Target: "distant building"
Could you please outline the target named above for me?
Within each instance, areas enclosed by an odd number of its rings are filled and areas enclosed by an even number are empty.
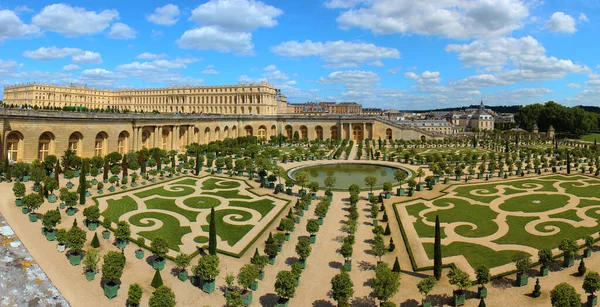
[[[456,127],[456,130],[461,131],[473,131],[474,128],[480,131],[485,130],[494,130],[494,119],[493,112],[490,110],[485,108],[482,100],[479,109],[468,109],[464,111],[460,112],[452,112],[445,116],[446,120],[450,119],[452,125]]]
[[[380,108],[363,108],[362,110],[362,114],[367,115],[372,115],[383,116],[384,114],[384,110]]]
[[[303,103],[287,103],[286,113],[307,114],[316,114],[314,115],[323,114],[361,114],[362,109],[362,105],[355,102],[343,102],[339,103],[333,102],[307,102]]]
[[[448,121],[444,120],[406,120],[404,121],[400,121],[401,124],[403,124],[422,129],[428,131],[436,132],[444,134],[453,134],[454,132],[452,125]]]

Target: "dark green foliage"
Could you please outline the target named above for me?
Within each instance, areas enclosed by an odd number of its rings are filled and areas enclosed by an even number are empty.
[[[383,222],[387,222],[389,218],[388,217],[387,212],[384,211],[384,213],[382,219]]]
[[[439,217],[440,216],[436,215],[435,229],[434,252],[434,275],[437,280],[440,280],[442,273],[442,262],[441,239],[441,231],[440,226]]]
[[[578,274],[579,272],[580,276],[582,276],[586,273],[587,269],[584,262],[584,259],[582,258],[578,267]]]
[[[395,245],[393,241],[393,238],[390,238],[389,247],[388,245],[389,252],[391,252],[395,250]]]
[[[539,284],[539,278],[536,278],[536,285],[535,283],[534,289],[532,293],[532,296],[535,298],[539,297],[541,294],[541,286]]]
[[[484,298],[481,298],[479,303],[478,306],[479,307],[486,307],[486,304]]]
[[[151,283],[151,286],[155,288],[155,289],[163,285],[163,281],[161,276],[160,274],[160,270],[155,270],[155,273]]]
[[[394,272],[399,273],[401,272],[401,268],[399,262],[398,257],[396,257],[395,260],[392,270]]]
[[[390,235],[391,233],[390,227],[389,226],[389,222],[386,226],[385,230],[383,234],[386,235]]]
[[[216,228],[214,209],[215,208],[211,208],[211,216],[209,226],[209,254],[212,255],[216,255],[217,249]]]
[[[99,248],[100,246],[99,240],[97,234],[98,233],[95,233],[93,238],[91,242],[91,247],[95,248]]]
[[[79,184],[78,188],[80,195],[79,199],[79,203],[80,205],[84,205],[86,201],[86,197],[87,185],[85,175],[85,170],[82,166],[82,170],[80,172]]]

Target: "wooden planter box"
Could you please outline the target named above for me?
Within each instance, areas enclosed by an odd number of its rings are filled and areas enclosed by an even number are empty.
[[[155,259],[152,264],[152,267],[156,270],[161,270],[165,268],[166,261],[164,260],[166,259]]]
[[[104,293],[107,298],[111,299],[117,296],[119,287],[118,284],[110,282],[109,282],[105,284],[103,288],[104,289]]]
[[[460,306],[465,304],[466,296],[465,291],[461,290],[456,290],[454,291],[453,292],[453,296],[454,306]]]
[[[216,288],[216,284],[215,280],[209,281],[204,280],[202,287],[202,290],[205,292],[210,294],[210,293],[214,292],[215,288]]]
[[[564,256],[563,262],[563,266],[566,267],[570,267],[574,265],[574,257],[570,257]]]
[[[110,231],[106,230],[105,229],[102,233],[103,240],[104,239],[109,239],[110,237]]]
[[[526,274],[521,273],[517,273],[516,280],[516,285],[517,287],[521,287],[524,286],[528,284],[528,280],[529,276]]]
[[[596,306],[598,303],[598,297],[594,295],[589,295],[587,298],[587,306],[590,307]]]
[[[484,287],[478,287],[478,298],[486,298],[487,296],[487,288],[483,286]]]
[[[135,255],[137,259],[140,259],[144,258],[144,250],[140,249],[138,249],[135,251]]]
[[[549,267],[541,266],[540,269],[540,276],[547,276],[549,272]]]

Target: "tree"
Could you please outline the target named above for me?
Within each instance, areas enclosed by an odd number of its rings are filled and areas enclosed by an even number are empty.
[[[258,270],[259,268],[259,273],[264,271],[264,269],[268,262],[268,257],[264,255],[260,255],[258,249],[259,248],[256,248],[255,253],[251,259],[251,263],[257,266]]]
[[[39,194],[35,193],[31,193],[22,198],[22,202],[25,207],[29,209],[29,212],[32,213],[36,210],[42,205],[43,201],[43,199]]]
[[[584,262],[584,259],[582,258],[578,267],[578,274],[579,272],[580,276],[582,276],[586,273],[587,269]]]
[[[539,262],[542,267],[549,267],[551,264],[553,260],[552,250],[549,248],[546,248],[539,250],[538,253]]]
[[[393,266],[392,271],[396,273],[401,273],[401,268],[399,262],[398,257],[395,257],[394,265]]]
[[[370,193],[374,192],[373,191],[373,187],[377,184],[377,177],[373,176],[366,176],[364,180],[365,184],[370,187]]]
[[[85,216],[88,223],[98,223],[100,216],[100,211],[98,205],[94,205],[86,208],[83,211],[83,215]]]
[[[428,301],[427,297],[435,285],[437,281],[434,277],[427,277],[429,278],[422,279],[417,285],[417,287],[419,291],[424,297],[424,301]]]
[[[419,184],[421,183],[421,179],[424,175],[425,174],[422,168],[418,168],[418,169],[416,173],[417,178],[419,178]]]
[[[315,235],[319,230],[320,226],[317,220],[315,219],[309,219],[307,223],[306,228],[307,232],[309,232],[311,236]]]
[[[341,272],[334,276],[331,281],[332,297],[337,302],[339,307],[344,307],[349,306],[349,299],[353,296],[354,292],[354,285],[348,273],[343,268]]]
[[[176,301],[174,292],[168,287],[163,285],[156,289],[152,296],[150,297],[149,302],[149,307],[172,307],[176,306]]]
[[[578,246],[575,240],[568,238],[564,238],[559,245],[559,250],[563,251],[565,257],[569,257],[569,258],[573,257],[578,249]]]
[[[298,240],[297,246],[296,244],[295,250],[301,261],[302,260],[306,260],[306,258],[311,255],[310,254],[312,249],[310,242],[307,237],[303,237]]]
[[[98,248],[100,247],[100,243],[98,238],[97,233],[95,233],[93,238],[91,242],[91,247],[94,248]]]
[[[403,182],[406,178],[406,174],[407,175],[405,171],[401,169],[396,169],[394,172],[394,178],[399,184],[400,189],[401,187]]]
[[[138,306],[140,303],[142,297],[143,291],[140,285],[136,283],[132,283],[134,284],[130,284],[128,291],[128,298],[127,300],[130,306]]]
[[[87,251],[85,256],[83,260],[83,264],[85,268],[86,272],[96,272],[97,266],[98,263],[100,259],[100,255],[98,250],[93,248]]]
[[[80,205],[84,205],[86,201],[87,181],[86,183],[85,171],[83,168],[80,173],[79,183],[78,187],[79,195],[79,203]]]
[[[373,289],[375,297],[382,302],[389,300],[392,297],[398,292],[400,284],[400,274],[391,271],[387,263],[382,262],[377,265],[375,269],[375,278],[371,279],[371,288]]]
[[[530,259],[529,255],[523,252],[519,252],[514,255],[512,259],[515,264],[518,273],[525,274],[526,274],[528,270],[532,267],[532,263]]]
[[[216,255],[217,251],[217,250],[216,227],[214,207],[211,207],[210,221],[209,224],[209,254],[212,255]]]
[[[43,215],[42,220],[42,225],[45,227],[46,231],[52,231],[61,221],[61,215],[59,210],[57,209],[53,209],[55,210],[49,210]]]
[[[539,284],[539,278],[536,278],[536,285],[535,283],[534,289],[532,293],[532,296],[535,298],[539,297],[541,294],[541,286]]]
[[[335,186],[337,179],[334,175],[328,175],[324,180],[324,184],[328,191],[332,191],[330,190]]]
[[[288,299],[294,296],[297,285],[297,279],[291,271],[280,271],[276,276],[275,291],[281,299]]]
[[[305,171],[301,171],[303,172],[298,172],[295,176],[295,184],[301,186],[301,190],[304,190],[304,187],[308,184],[309,180],[309,176],[307,172]]]
[[[488,267],[484,265],[477,267],[476,274],[476,278],[477,284],[478,284],[483,288],[485,288],[485,284],[487,284],[491,279],[491,275]]]
[[[187,254],[183,253],[179,253],[176,257],[174,261],[177,267],[180,271],[185,271],[186,269],[189,265],[191,260],[191,256]]]
[[[470,286],[471,286],[471,281],[469,276],[468,273],[467,273],[463,271],[458,268],[453,268],[448,274],[447,276],[450,284],[456,286],[460,291],[464,290]]]
[[[58,176],[54,177],[56,178],[45,177],[43,180],[44,188],[48,193],[53,194],[53,192],[58,186],[57,180]]]
[[[244,290],[248,290],[251,286],[251,285],[255,283],[257,279],[259,274],[259,270],[257,266],[253,264],[245,264],[240,270],[237,277],[238,283],[238,284],[244,288]]]
[[[168,243],[164,238],[160,237],[154,237],[151,242],[151,248],[150,248],[155,256],[161,260],[162,260],[168,251],[169,250]]]
[[[440,280],[442,273],[442,262],[441,239],[441,230],[440,226],[439,217],[440,216],[436,215],[435,229],[434,250],[434,275],[436,279],[436,280]]]
[[[594,295],[594,293],[600,290],[600,276],[597,272],[591,271],[585,275],[584,279],[583,286],[582,286],[585,292],[592,296]]]
[[[151,284],[152,287],[156,289],[157,288],[163,285],[163,281],[160,272],[160,270],[156,269]]]
[[[550,292],[552,306],[557,307],[579,307],[581,304],[580,300],[580,296],[575,289],[575,288],[567,283],[563,282],[555,286]]]
[[[372,244],[371,247],[372,252],[375,256],[379,258],[379,262],[381,262],[381,259],[388,251],[385,245],[385,243],[382,235],[380,234],[376,234]]]
[[[218,256],[209,254],[199,258],[197,265],[194,269],[194,274],[201,276],[204,280],[209,281],[213,281],[220,272],[219,267],[219,260]]]
[[[83,247],[86,241],[86,232],[77,226],[75,225],[67,232],[66,236],[66,240],[67,246],[71,249],[71,253],[74,254],[80,254]]]
[[[131,234],[130,225],[130,224],[125,221],[120,221],[117,223],[117,227],[115,230],[115,237],[119,240],[123,241],[128,239]]]
[[[22,198],[25,194],[26,190],[26,188],[24,184],[20,182],[15,182],[13,185],[13,186],[12,190],[16,198],[18,199]]]
[[[125,257],[122,253],[115,251],[110,251],[104,255],[103,260],[102,271],[102,275],[103,279],[114,283],[121,278],[125,264]]]

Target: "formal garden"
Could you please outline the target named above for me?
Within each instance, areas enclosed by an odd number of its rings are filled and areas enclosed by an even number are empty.
[[[157,237],[165,238],[174,257],[177,252],[194,253],[198,245],[202,246],[208,243],[209,223],[211,216],[211,208],[214,208],[219,250],[224,253],[235,256],[240,256],[279,214],[288,202],[270,195],[259,196],[250,191],[250,186],[243,180],[218,177],[209,175],[201,178],[189,177],[159,183],[129,191],[125,191],[95,198],[98,204],[105,221],[126,221],[131,224],[132,235],[134,239],[141,237],[151,241]]]

